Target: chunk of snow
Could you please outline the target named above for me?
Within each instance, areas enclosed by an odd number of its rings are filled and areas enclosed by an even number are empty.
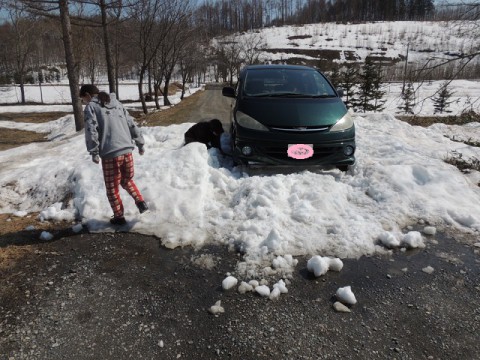
[[[28,226],[24,229],[27,231],[33,231],[35,230],[35,226],[31,225]]]
[[[349,305],[353,305],[357,303],[357,301],[354,294],[351,289],[351,286],[347,286],[345,287],[339,288],[336,292],[336,297],[338,300],[344,304]]]
[[[79,224],[77,224],[73,226],[72,225],[72,230],[74,233],[78,233],[82,231],[83,230],[83,226],[80,222]]]
[[[318,277],[324,275],[329,269],[329,262],[328,258],[315,255],[307,262],[307,269],[311,272],[313,272],[316,277]]]
[[[337,258],[329,258],[329,262],[328,260],[329,266],[329,270],[337,271],[337,272],[341,271],[343,267],[343,263],[341,259]]]
[[[42,231],[41,236],[40,234],[40,239],[44,241],[49,241],[53,239],[53,235],[50,233],[46,231]]]
[[[430,266],[428,266],[424,268],[423,267],[422,271],[428,274],[432,274],[434,272],[434,268]]]
[[[239,287],[238,288],[238,292],[242,294],[246,294],[244,293],[252,291],[254,290],[254,287],[251,285],[243,281],[242,281]]]
[[[25,211],[17,211],[13,213],[14,216],[21,217],[25,217],[28,213]]]
[[[268,297],[269,296],[271,292],[269,287],[266,285],[261,285],[257,287],[256,286],[255,290],[258,294],[264,297]]]
[[[388,232],[383,232],[379,237],[380,242],[386,247],[392,249],[400,246],[400,242],[392,233]]]
[[[221,305],[221,300],[218,300],[214,305],[209,308],[209,311],[210,313],[215,315],[219,313],[224,313],[225,311],[223,307]]]
[[[258,281],[256,280],[250,280],[248,284],[252,286],[254,288],[258,287],[260,285]]]
[[[237,285],[238,281],[235,277],[231,276],[227,276],[222,282],[222,286],[224,290],[228,290],[232,288]]]
[[[423,232],[424,234],[429,235],[435,235],[436,233],[436,228],[432,226],[426,226],[425,228],[424,226]]]
[[[273,288],[276,289],[278,288],[281,293],[288,293],[288,290],[284,281],[282,280],[278,280],[280,281],[273,285]]]
[[[274,300],[279,298],[281,293],[280,289],[278,287],[274,287],[270,294],[269,293],[269,298],[270,300]]]
[[[425,243],[423,241],[421,233],[417,231],[411,231],[404,235],[404,236],[402,240],[402,244],[407,247],[412,249],[415,248],[423,248],[425,247]]]

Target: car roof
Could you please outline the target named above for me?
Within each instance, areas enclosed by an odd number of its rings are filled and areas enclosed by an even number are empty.
[[[308,66],[298,65],[275,64],[274,64],[269,64],[265,65],[251,65],[245,66],[243,70],[254,70],[275,69],[289,69],[306,70],[310,70],[317,71],[316,69]]]

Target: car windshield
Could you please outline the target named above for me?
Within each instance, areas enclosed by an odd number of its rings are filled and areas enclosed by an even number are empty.
[[[254,69],[248,70],[245,79],[243,91],[246,96],[262,97],[336,97],[335,91],[322,74],[317,71],[308,69]]]

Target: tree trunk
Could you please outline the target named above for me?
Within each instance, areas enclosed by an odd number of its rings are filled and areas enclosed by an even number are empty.
[[[83,114],[82,109],[81,100],[79,96],[78,68],[75,59],[73,49],[70,18],[68,5],[68,0],[59,0],[60,19],[62,26],[62,31],[68,77],[73,108],[76,131],[79,131],[84,128]]]
[[[170,106],[171,104],[168,98],[168,91],[170,79],[170,76],[165,76],[164,95],[164,106]]]
[[[142,66],[141,70],[140,70],[138,86],[139,94],[142,105],[142,108],[145,115],[146,113],[147,115],[148,111],[146,104],[145,97],[143,93],[143,81],[145,73],[145,67]]]
[[[115,92],[115,80],[113,64],[110,48],[110,40],[108,30],[106,7],[105,0],[100,0],[101,17],[103,33],[106,61],[107,69],[107,73],[109,85],[109,89],[110,93]]]

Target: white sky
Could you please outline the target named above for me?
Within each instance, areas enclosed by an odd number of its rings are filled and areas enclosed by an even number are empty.
[[[462,154],[464,159],[480,159],[480,148],[467,145],[450,138],[480,142],[480,123],[461,126],[434,125],[428,128],[411,126],[395,118],[399,84],[389,86],[386,111],[379,114],[356,114],[355,121],[357,133],[357,164],[353,171],[343,173],[335,169],[313,170],[260,170],[244,173],[216,152],[196,143],[183,147],[183,134],[192,124],[142,128],[146,141],[146,154],[140,157],[135,151],[136,173],[135,179],[150,208],[150,212],[139,215],[132,199],[121,190],[131,231],[159,236],[166,247],[199,246],[209,242],[244,250],[246,254],[236,270],[246,277],[254,277],[271,271],[272,262],[298,255],[316,255],[348,258],[386,251],[378,239],[397,239],[400,244],[407,234],[406,227],[422,221],[435,227],[451,226],[459,230],[478,234],[480,230],[480,173],[464,174],[443,160],[455,152]],[[0,212],[24,216],[27,212],[40,211],[45,219],[72,220],[77,216],[92,231],[113,231],[108,222],[112,213],[105,194],[101,167],[92,162],[85,148],[83,131],[75,134],[72,115],[46,124],[30,125],[0,121],[0,126],[22,128],[46,133],[53,141],[28,145],[0,152]],[[459,101],[450,108],[455,115],[461,112],[468,101],[477,103],[480,92],[479,82],[459,81],[452,84]],[[62,86],[44,87],[44,99],[67,99]],[[31,111],[27,107],[0,107],[0,112]],[[426,101],[418,113],[431,114],[431,105]],[[435,90],[441,82],[434,82],[424,89],[425,93]],[[74,198],[66,204],[59,203],[69,191]],[[37,111],[52,111],[52,105],[37,106]],[[273,271],[288,272],[289,261],[279,261],[287,266]],[[130,97],[128,89],[122,87],[123,99]],[[10,96],[12,90],[1,93]],[[429,239],[424,237],[427,247]]]

